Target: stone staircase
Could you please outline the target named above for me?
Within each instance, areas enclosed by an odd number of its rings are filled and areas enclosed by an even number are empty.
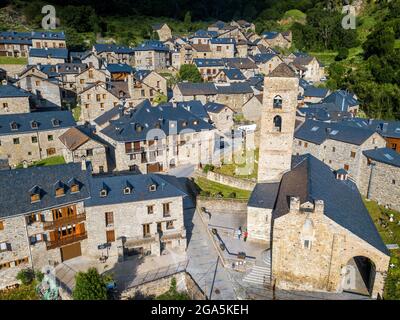
[[[243,279],[243,282],[245,282],[253,284],[265,286],[266,285],[270,285],[271,277],[271,252],[272,251],[268,250],[262,255],[262,262],[253,266],[249,273],[246,274]]]

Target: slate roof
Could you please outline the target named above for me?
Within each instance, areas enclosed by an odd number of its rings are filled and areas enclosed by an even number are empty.
[[[267,39],[272,39],[276,38],[279,34],[279,32],[271,31],[270,32],[266,32],[262,33],[262,36]]]
[[[200,30],[195,31],[193,35],[189,36],[189,38],[212,38],[217,36],[218,34],[218,32],[214,31],[212,31],[200,29]]]
[[[45,210],[54,207],[62,206],[89,198],[88,173],[85,171],[81,171],[81,163],[70,163],[60,165],[31,167],[26,169],[4,170],[0,170],[0,217],[8,217],[16,215]],[[41,200],[32,204],[30,196],[32,190],[37,185],[40,189]],[[58,181],[65,185],[65,196],[55,197],[55,187]],[[76,179],[80,187],[80,191],[76,193],[70,193],[71,179]]]
[[[321,121],[338,121],[343,119],[350,118],[353,116],[351,113],[347,112],[333,111],[329,111],[328,109],[321,107],[305,107],[301,108],[297,108],[297,115],[308,118]]]
[[[152,25],[152,29],[156,31],[156,30],[160,30],[165,24],[166,23],[160,23]]]
[[[273,218],[276,219],[288,213],[289,211],[290,196],[299,196],[301,204],[309,201],[320,200],[324,200],[324,213],[327,217],[388,256],[389,253],[376,228],[363,202],[360,194],[355,184],[349,180],[337,180],[334,173],[329,166],[309,154],[302,156],[294,157],[291,170],[283,175],[279,190],[275,208],[273,212]]]
[[[115,141],[125,142],[123,141],[144,141],[149,138],[147,135],[150,131],[155,132],[154,130],[161,130],[166,136],[172,134],[178,134],[183,130],[193,130],[197,132],[204,130],[211,130],[215,129],[212,125],[188,111],[181,106],[170,103],[162,104],[155,107],[151,106],[149,100],[145,100],[135,107],[136,108],[125,114],[118,119],[110,121],[110,125],[100,131]]]
[[[329,89],[324,88],[320,88],[313,86],[307,86],[304,91],[304,96],[307,97],[312,97],[325,98],[329,91]]]
[[[400,121],[390,121],[375,119],[353,118],[349,119],[344,119],[342,124],[356,127],[365,128],[376,131],[384,137],[391,138],[396,138],[400,139]]]
[[[251,207],[261,208],[272,209],[274,208],[279,188],[280,183],[279,182],[275,183],[257,183],[255,187],[252,192],[248,202],[248,206]]]
[[[123,109],[122,105],[117,105],[115,106],[109,110],[108,110],[95,119],[94,120],[95,123],[100,126],[110,121],[111,120],[116,118],[119,114],[123,113]]]
[[[284,63],[282,63],[276,67],[273,71],[268,74],[268,77],[296,77],[296,75],[292,69]]]
[[[366,141],[369,137],[375,133],[373,130],[359,128],[343,125],[339,123],[329,123],[307,119],[296,131],[294,135],[295,138],[311,142],[317,144],[322,144],[325,140],[329,139],[343,142],[356,145],[360,145]]]
[[[262,85],[263,85],[264,79],[265,78],[261,75],[257,75],[253,77],[250,77],[247,81],[251,86]]]
[[[363,153],[366,157],[376,161],[380,162],[397,167],[400,167],[400,154],[394,150],[389,148],[376,148],[378,149],[374,149],[363,151]]]
[[[359,104],[358,100],[354,98],[353,94],[348,92],[349,91],[342,90],[338,90],[334,92],[333,92],[328,96],[321,101],[323,103],[333,103],[339,111],[349,111],[349,108],[352,107],[358,106]]]
[[[181,82],[177,84],[177,85],[179,89],[182,93],[184,96],[201,95],[213,95],[217,94],[217,90],[214,84],[215,83],[197,83],[185,82]]]
[[[62,48],[48,48],[44,49],[38,48],[31,48],[29,51],[29,56],[32,57],[42,57],[46,58],[49,56],[52,58],[64,59],[68,59],[68,49]]]
[[[240,70],[241,69],[232,68],[230,69],[222,69],[222,71],[226,76],[229,80],[246,80],[246,78]]]
[[[70,111],[48,111],[44,112],[24,113],[17,114],[0,115],[0,135],[4,135],[33,132],[48,130],[53,130],[74,127],[76,123]],[[12,125],[14,122],[17,126],[17,129],[12,129]],[[33,122],[37,124],[37,128],[32,127]],[[56,122],[52,121],[56,119]]]
[[[219,67],[219,66],[223,67],[224,65],[224,63],[222,59],[205,59],[197,58],[192,60],[197,67],[204,67],[208,66]]]
[[[214,113],[218,113],[225,109],[227,107],[226,105],[214,102],[209,102],[205,104],[204,107],[205,108],[207,112]]]
[[[143,69],[144,70],[136,70],[134,73],[134,78],[141,81],[148,76],[151,72],[151,70],[147,70]]]
[[[15,44],[32,45],[32,38],[30,37],[33,35],[29,32],[24,32],[6,31],[2,31],[4,32],[0,32],[0,44]]]
[[[95,44],[94,47],[97,53],[108,52],[113,52],[117,54],[131,54],[134,52],[132,48],[126,46],[114,44]]]
[[[169,52],[169,47],[164,44],[160,41],[156,40],[149,40],[145,41],[136,47],[135,47],[131,50],[136,51],[154,51]]]
[[[200,52],[211,52],[211,48],[210,48],[209,44],[191,44],[191,45],[195,51]]]
[[[96,206],[116,204],[167,198],[172,197],[183,197],[187,195],[172,184],[163,179],[162,175],[152,174],[126,174],[124,175],[100,176],[91,176],[89,182],[90,180],[91,197],[85,201],[85,206],[89,207]],[[107,191],[107,196],[103,197],[100,196],[100,192],[104,187]],[[128,185],[132,190],[130,194],[124,194],[124,190]],[[148,191],[151,184],[156,184],[156,191]]]
[[[223,44],[225,45],[230,44],[234,44],[235,46],[236,42],[234,38],[212,38],[210,41],[211,44]]]
[[[91,139],[91,138],[78,129],[74,127],[69,129],[65,132],[59,137],[60,141],[66,146],[68,150],[73,151],[77,149]]]
[[[246,82],[234,82],[236,83],[231,83],[228,85],[216,85],[218,95],[219,94],[240,94],[253,93],[253,91],[250,85]]]
[[[66,39],[65,34],[63,31],[61,32],[40,31],[36,32],[32,32],[31,34],[31,38],[34,39],[40,39],[59,40],[64,40]]]
[[[209,118],[208,115],[208,114],[203,105],[199,100],[190,100],[192,101],[177,102],[177,105],[184,108],[188,111],[192,113],[198,117],[204,119]]]
[[[131,66],[127,64],[117,63],[115,64],[108,64],[106,68],[110,73],[132,73],[134,70]]]
[[[301,56],[296,57],[293,63],[296,67],[303,67],[308,65],[314,58],[315,57],[309,56],[305,56],[301,55]]]
[[[255,69],[259,68],[257,66],[251,59],[247,58],[224,58],[223,60],[227,67],[228,66],[229,68],[246,69]]]
[[[257,54],[251,57],[254,61],[254,62],[258,64],[259,63],[265,63],[272,59],[273,58],[278,56],[276,54],[268,53],[264,53],[262,54]]]
[[[17,97],[30,97],[32,94],[25,90],[17,87],[13,85],[7,84],[5,85],[0,85],[0,98]]]

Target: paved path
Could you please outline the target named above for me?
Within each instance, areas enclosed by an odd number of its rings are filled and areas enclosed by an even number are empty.
[[[188,235],[188,242],[187,255],[189,262],[188,268],[187,270],[206,294],[213,300],[221,300],[236,299],[236,297],[232,283],[229,277],[229,274],[219,261],[217,252],[198,213],[194,213],[194,210],[185,210],[185,223]]]

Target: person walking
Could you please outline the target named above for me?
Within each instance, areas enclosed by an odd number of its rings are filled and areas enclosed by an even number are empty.
[[[246,241],[248,236],[248,232],[246,229],[243,234],[243,239],[245,243]]]
[[[239,241],[240,240],[242,233],[241,227],[239,227],[237,232],[238,236]]]

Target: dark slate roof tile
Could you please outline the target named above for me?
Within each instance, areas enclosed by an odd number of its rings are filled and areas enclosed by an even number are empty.
[[[32,94],[25,90],[17,87],[13,85],[7,84],[5,85],[0,85],[0,98],[17,97],[30,97]]]
[[[367,158],[393,166],[398,167],[400,167],[400,154],[392,149],[388,148],[377,148],[379,149],[375,149],[363,151],[363,153]]]

